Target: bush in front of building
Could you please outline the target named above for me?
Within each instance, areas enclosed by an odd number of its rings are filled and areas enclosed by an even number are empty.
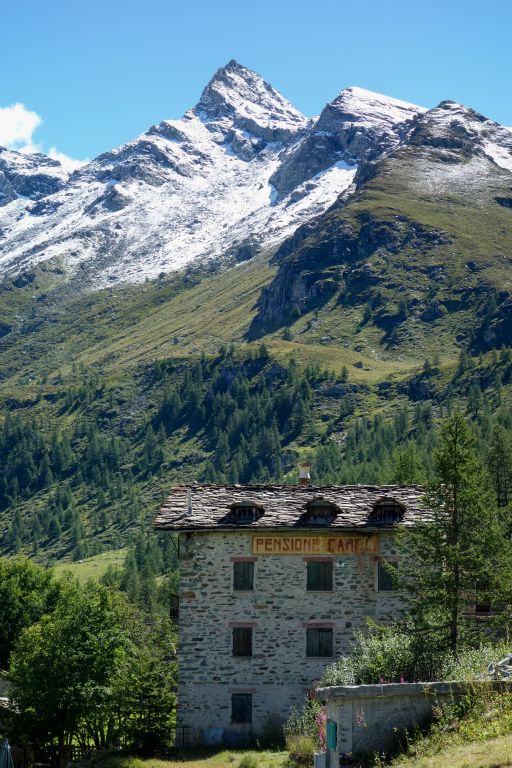
[[[311,696],[307,696],[302,711],[293,707],[283,729],[286,746],[292,761],[298,765],[311,766],[314,752],[325,749],[325,709],[322,704]]]
[[[323,686],[385,683],[440,679],[444,660],[431,653],[428,647],[422,640],[400,628],[373,628],[367,633],[356,633],[350,655],[341,657],[326,669],[319,685]]]
[[[337,661],[327,667],[320,682],[320,687],[349,685],[410,682],[425,682],[441,680],[469,681],[484,676],[489,664],[502,658],[510,652],[510,643],[487,641],[476,648],[472,647],[461,648],[458,652],[447,651],[441,652],[435,646],[431,646],[425,636],[412,633],[402,628],[375,628],[366,634],[360,633],[356,634],[350,655],[340,657]]]
[[[487,676],[488,667],[491,663],[499,661],[511,652],[511,643],[503,640],[495,643],[488,642],[479,646],[478,648],[465,648],[456,654],[447,653],[444,660],[443,673],[443,679],[469,682],[476,679],[477,680]]]

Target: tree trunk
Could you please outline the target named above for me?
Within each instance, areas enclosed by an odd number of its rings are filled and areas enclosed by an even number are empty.
[[[451,597],[450,626],[450,649],[456,654],[458,646],[459,624],[460,577],[459,564],[459,553],[457,548],[459,543],[459,520],[458,497],[458,491],[457,482],[455,482],[453,488],[453,502],[452,513],[451,538],[450,545],[455,548],[453,566],[453,589]],[[457,464],[456,457],[455,458],[455,464]]]

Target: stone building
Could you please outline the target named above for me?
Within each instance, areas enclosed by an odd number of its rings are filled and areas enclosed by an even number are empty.
[[[399,563],[393,532],[394,525],[411,525],[426,513],[422,506],[422,489],[416,486],[339,486],[317,487],[307,484],[296,486],[272,485],[175,487],[156,518],[156,530],[179,533],[180,575],[178,727],[190,742],[222,740],[231,745],[252,736],[259,737],[284,722],[292,706],[301,706],[305,695],[321,677],[325,667],[348,649],[355,630],[365,628],[368,616],[383,624],[396,617],[402,608],[384,561]]]

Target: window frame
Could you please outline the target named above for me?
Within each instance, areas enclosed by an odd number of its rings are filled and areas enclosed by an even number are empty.
[[[253,719],[253,694],[245,692],[231,692],[231,723],[239,725],[252,725]],[[239,702],[243,699],[244,700],[248,710],[248,719],[235,719],[235,699]],[[242,705],[241,710],[245,709]]]
[[[233,522],[242,525],[248,525],[260,519],[261,516],[265,513],[265,509],[259,504],[250,499],[242,499],[229,505],[229,516]]]
[[[335,645],[334,640],[334,631],[333,627],[320,627],[310,626],[306,628],[306,658],[333,658]],[[321,647],[321,642],[320,637],[330,637],[330,653],[320,653]],[[317,633],[315,653],[309,651],[310,650],[312,643],[310,639],[313,632]]]
[[[398,573],[399,564],[398,560],[394,558],[390,558],[382,557],[377,560],[376,577],[375,586],[376,592],[384,594],[397,594],[397,590],[392,581],[392,575],[384,567],[383,563],[390,563]],[[387,583],[391,585],[388,589],[381,586],[381,573],[385,579],[390,579]]]
[[[322,497],[316,497],[307,502],[305,514],[307,523],[311,525],[326,526],[331,525],[334,519],[339,512],[339,508],[332,502]]]
[[[245,626],[232,626],[232,656],[238,658],[252,658],[254,650],[253,647],[253,626]],[[237,652],[237,650],[241,645],[245,648],[249,648],[249,652]],[[245,637],[244,641],[241,641],[241,637]]]
[[[255,564],[254,560],[241,560],[233,560],[233,578],[232,583],[233,591],[238,592],[247,592],[254,591]],[[250,586],[237,586],[237,571],[240,566],[246,566],[250,574]]]
[[[312,558],[306,560],[306,592],[334,592],[334,564],[332,559],[316,559]],[[324,583],[328,586],[319,586],[318,583],[314,586],[310,583],[314,582],[313,573],[318,566],[323,566],[329,571],[327,578],[323,579]],[[321,579],[316,580],[321,582]]]

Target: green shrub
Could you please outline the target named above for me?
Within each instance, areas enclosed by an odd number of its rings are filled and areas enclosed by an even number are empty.
[[[356,685],[355,675],[354,662],[353,657],[342,656],[337,661],[326,668],[320,682],[320,686]]]
[[[307,697],[302,711],[292,708],[288,719],[283,728],[286,746],[292,761],[300,765],[311,765],[313,753],[323,747],[322,741],[325,736],[322,732],[325,711],[323,705],[313,698]]]
[[[446,654],[444,661],[442,679],[461,681],[469,681],[486,677],[487,669],[490,663],[500,661],[502,658],[510,653],[510,644],[504,641],[496,644],[489,643],[476,648],[466,648],[461,651],[455,657],[451,654]]]
[[[237,768],[257,768],[259,764],[256,755],[253,753],[246,753],[240,761]]]
[[[401,630],[391,629],[372,630],[366,634],[360,633],[355,636],[351,655],[342,657],[326,669],[321,681],[321,685],[336,685],[369,684],[384,682],[408,682],[418,680],[431,680],[438,677],[442,668],[442,660],[429,651],[428,644],[418,642],[416,637]]]
[[[360,633],[355,636],[351,655],[341,657],[333,664],[327,667],[320,683],[321,686],[364,684],[375,684],[381,682],[403,682],[445,680],[467,681],[486,677],[489,663],[503,658],[509,651],[509,647],[506,643],[488,644],[475,648],[465,648],[456,655],[448,651],[440,652],[423,636],[396,629],[372,630],[366,634]]]

